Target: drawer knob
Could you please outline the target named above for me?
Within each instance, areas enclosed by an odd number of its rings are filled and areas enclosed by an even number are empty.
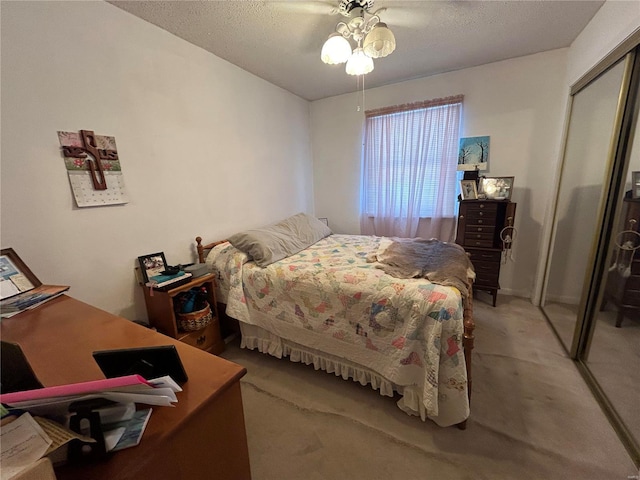
[[[475,237],[479,238],[482,238],[482,235],[479,234]]]
[[[478,223],[481,224],[483,223],[483,220],[478,220]]]
[[[481,209],[484,208],[484,204],[480,204],[480,207]]]
[[[460,217],[459,217],[461,220],[465,218],[464,215],[460,215]]]
[[[479,215],[482,216],[483,216],[483,212],[479,212]]]

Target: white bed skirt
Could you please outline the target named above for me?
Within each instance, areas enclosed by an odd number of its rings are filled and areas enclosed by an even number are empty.
[[[443,415],[436,417],[428,417],[419,393],[414,387],[396,385],[372,370],[339,357],[315,350],[277,336],[258,326],[239,322],[241,333],[241,347],[259,351],[279,358],[288,357],[290,361],[313,365],[316,370],[321,370],[341,377],[346,380],[351,379],[363,385],[370,385],[382,395],[392,397],[395,391],[402,396],[397,403],[398,407],[407,414],[418,416],[424,421],[427,417],[432,420],[437,424],[443,426],[451,425]]]

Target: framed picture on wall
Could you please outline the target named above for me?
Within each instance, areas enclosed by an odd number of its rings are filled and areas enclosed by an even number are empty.
[[[477,199],[477,191],[476,182],[473,180],[461,180],[460,183],[462,198],[464,200]]]
[[[636,171],[632,172],[632,198],[635,199],[640,199],[640,171]]]

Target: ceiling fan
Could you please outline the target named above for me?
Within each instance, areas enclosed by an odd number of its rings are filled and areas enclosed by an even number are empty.
[[[424,8],[425,3],[434,3],[435,2],[413,1],[400,1],[378,0],[383,5],[374,10],[374,4],[376,0],[318,0],[314,1],[292,1],[274,2],[281,8],[293,12],[305,13],[315,15],[325,15],[329,16],[340,15],[347,17],[354,16],[354,9],[367,7],[372,14],[379,14],[384,13],[385,20],[390,24],[406,27],[424,27],[426,22],[426,12]]]
[[[371,72],[374,67],[373,60],[385,57],[393,52],[397,46],[395,36],[385,22],[388,20],[392,26],[425,26],[428,22],[423,18],[428,12],[423,8],[415,8],[415,4],[424,6],[426,2],[387,2],[393,5],[389,7],[384,6],[385,0],[381,0],[382,7],[375,9],[376,0],[337,0],[332,1],[290,2],[278,3],[287,10],[315,14],[343,16],[343,20],[339,20],[322,47],[321,56],[322,61],[327,64],[335,64],[346,63],[346,72],[350,75],[360,76]]]
[[[348,22],[342,21],[338,22],[334,31],[322,46],[321,57],[322,61],[327,64],[333,64],[346,63],[346,73],[350,75],[363,75],[372,71],[374,67],[373,59],[382,58],[392,53],[396,47],[395,37],[386,24],[382,22],[377,12],[371,12],[375,0],[341,0],[338,4],[338,11],[343,17],[351,18]],[[356,48],[352,50],[352,46],[349,39],[353,40],[356,44]]]

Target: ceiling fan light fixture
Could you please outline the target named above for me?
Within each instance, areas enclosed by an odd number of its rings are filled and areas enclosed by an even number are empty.
[[[347,74],[360,76],[371,72],[374,68],[373,58],[382,58],[392,53],[396,47],[396,43],[394,35],[380,18],[379,13],[386,10],[385,7],[374,12],[369,11],[373,8],[374,0],[339,0],[339,10],[342,15],[352,19],[338,22],[333,33],[324,44],[321,53],[321,58],[324,63],[333,64],[347,62],[346,67]],[[356,48],[351,52],[351,41],[356,44]]]
[[[374,27],[365,37],[363,47],[364,52],[371,58],[380,58],[385,57],[390,54],[395,50],[396,46],[395,36],[387,26],[385,23],[379,22]]]
[[[334,32],[326,41],[322,47],[321,56],[322,61],[327,64],[338,64],[346,62],[351,57],[351,45],[347,39],[343,37],[340,33]]]
[[[364,50],[360,46],[359,48],[354,49],[352,54],[349,58],[346,65],[346,73],[350,75],[364,75],[371,72],[374,68],[374,64],[372,58],[365,54]]]

